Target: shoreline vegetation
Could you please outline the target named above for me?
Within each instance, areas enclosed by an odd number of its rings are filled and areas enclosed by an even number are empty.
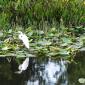
[[[10,54],[12,54],[12,56],[16,56],[16,58],[24,57],[29,56],[37,56],[41,57],[45,56],[50,57],[50,56],[55,57],[59,57],[70,60],[71,61],[79,51],[83,50],[83,51],[85,50],[84,45],[85,47],[85,1],[83,0],[42,0],[9,0],[1,0],[0,3],[0,56],[6,57]],[[19,40],[18,37],[17,31],[21,31],[25,33],[28,37],[30,41],[30,47],[29,51],[25,48]]]

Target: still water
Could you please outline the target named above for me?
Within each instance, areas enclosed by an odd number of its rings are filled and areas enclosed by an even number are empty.
[[[13,60],[10,62],[7,61],[7,59],[0,58],[0,85],[81,85],[83,84],[79,84],[78,79],[78,78],[83,77],[85,77],[85,67],[84,69],[85,65],[84,65],[85,63],[83,58],[83,63],[79,62],[78,61],[79,65],[74,63],[70,64],[70,65],[65,61],[61,59],[55,60],[56,59],[46,58],[29,58],[29,64],[27,69],[21,73],[20,72],[19,74],[15,72],[18,71],[18,65],[19,67],[18,63],[15,62],[15,60]]]

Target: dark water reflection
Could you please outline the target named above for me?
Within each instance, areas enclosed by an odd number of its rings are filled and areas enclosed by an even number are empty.
[[[26,84],[27,85],[57,85],[61,84],[59,85],[63,84],[61,85],[67,85],[67,76],[66,67],[65,66],[66,62],[61,60],[60,61],[48,60],[50,59],[46,60],[42,61],[44,62],[40,61],[38,61],[38,62],[34,64],[36,65],[31,66],[32,71],[31,69],[30,73],[31,71],[31,75]]]
[[[78,53],[74,60],[76,62],[71,63],[68,67],[68,75],[69,85],[85,85],[85,82],[84,84],[80,84],[78,81],[79,78],[85,78],[85,51],[82,51]]]
[[[46,58],[30,58],[29,65],[28,69],[25,71],[24,71],[20,74],[16,74],[15,71],[17,71],[18,65],[15,61],[10,62],[10,63],[5,59],[0,58],[0,85],[80,85],[77,81],[79,77],[85,77],[85,73],[84,71],[85,69],[81,67],[82,68],[80,68],[75,64],[69,65],[71,66],[67,65],[66,61],[62,60],[63,59],[58,60],[54,60],[49,58],[50,59]],[[83,70],[81,71],[77,69],[79,69]],[[81,65],[80,63],[79,65]],[[83,73],[80,73],[81,72]]]

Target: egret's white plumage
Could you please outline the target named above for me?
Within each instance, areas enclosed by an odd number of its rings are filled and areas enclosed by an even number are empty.
[[[29,42],[28,38],[25,34],[20,31],[18,31],[19,35],[19,39],[22,41],[25,46],[25,47],[29,49]]]
[[[20,31],[18,31],[19,35],[20,36],[18,36],[21,41],[22,41],[25,46],[25,47],[29,49],[29,42],[28,38],[25,34]],[[29,58],[26,58],[23,62],[23,63],[19,65],[18,69],[20,70],[14,73],[20,73],[26,70],[29,64]]]

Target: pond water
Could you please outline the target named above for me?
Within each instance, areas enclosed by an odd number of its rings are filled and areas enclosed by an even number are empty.
[[[39,58],[29,58],[29,64],[27,69],[21,73],[20,72],[19,74],[15,72],[18,71],[18,64],[13,60],[10,62],[7,61],[9,60],[2,58],[0,58],[0,85],[82,85],[84,84],[79,84],[78,79],[82,77],[85,78],[85,58],[77,58],[80,59],[75,62],[77,63],[73,63],[69,64],[65,61],[61,59],[55,60],[56,59],[47,58],[43,57],[45,58],[41,58],[37,57]]]

